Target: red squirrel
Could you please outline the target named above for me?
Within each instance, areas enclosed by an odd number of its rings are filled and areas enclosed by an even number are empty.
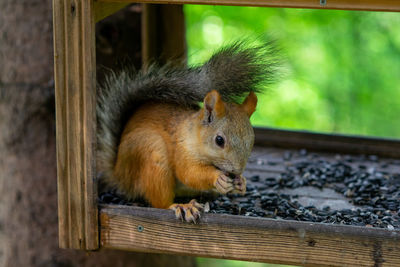
[[[105,86],[99,88],[97,112],[98,122],[98,168],[102,171],[107,183],[115,187],[128,198],[142,197],[154,207],[174,210],[177,218],[190,222],[195,222],[199,219],[202,205],[193,200],[186,204],[173,203],[179,184],[199,191],[215,190],[222,194],[233,193],[246,193],[246,180],[242,175],[254,143],[254,133],[249,118],[256,109],[257,99],[255,92],[260,90],[263,83],[270,81],[274,62],[271,57],[269,45],[248,48],[245,43],[239,42],[219,50],[204,65],[197,67],[178,66],[169,64],[162,67],[151,66],[147,71],[135,72],[125,71],[109,76]],[[246,96],[242,103],[238,103],[238,98]]]

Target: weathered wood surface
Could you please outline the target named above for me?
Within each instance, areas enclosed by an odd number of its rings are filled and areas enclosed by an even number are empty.
[[[308,156],[313,155],[318,155],[318,159],[325,160],[329,162],[337,161],[339,159],[343,159],[344,154],[326,153],[322,153],[311,151],[307,157],[301,156],[298,149],[284,149],[268,147],[255,147],[253,152],[248,161],[245,172],[261,173],[264,177],[268,174],[274,175],[279,174],[285,171],[286,166],[292,165],[300,161],[308,160]],[[359,165],[363,165],[367,168],[373,168],[374,170],[384,172],[390,174],[396,174],[400,173],[400,159],[386,158],[380,158],[379,161],[373,162],[366,158],[365,161],[359,162],[346,162],[347,165],[357,169]],[[292,155],[290,160],[284,160],[284,153],[291,153]]]
[[[318,160],[323,160],[329,162],[336,162],[339,160],[344,160],[348,155],[324,152],[308,151],[306,156],[302,155],[299,149],[269,147],[255,146],[248,162],[243,176],[249,178],[256,175],[259,176],[260,182],[255,182],[247,181],[257,186],[262,186],[265,179],[270,177],[279,178],[281,173],[285,172],[286,168],[302,161],[308,161],[316,155]],[[325,188],[322,190],[309,186],[306,186],[294,189],[280,189],[278,192],[294,196],[301,205],[306,206],[312,205],[320,209],[329,205],[332,209],[347,209],[358,208],[351,201],[342,194],[336,192],[331,188]],[[345,161],[346,165],[350,166],[356,170],[360,168],[360,166],[389,174],[396,174],[400,173],[400,159],[386,158],[381,157],[377,160],[371,161],[367,155],[352,155],[353,162]],[[286,154],[290,154],[290,158],[288,159]]]
[[[101,233],[101,245],[105,248],[152,252],[172,253],[195,256],[202,256],[263,262],[303,265],[332,266],[400,266],[400,231],[348,226],[332,225],[255,218],[227,215],[205,214],[200,223],[196,225],[184,223],[176,220],[172,211],[148,208],[106,205],[101,207],[100,213]]]
[[[344,159],[346,156],[350,156],[356,159],[362,157],[366,158],[364,162],[347,162],[345,163],[353,167],[357,167],[361,164],[365,165],[369,168],[373,168],[377,170],[392,173],[400,173],[400,157],[387,157],[374,153],[361,153],[357,154],[353,152],[352,147],[346,152],[346,150],[341,152],[335,151],[321,150],[319,146],[315,149],[308,147],[308,156],[306,157],[300,155],[300,150],[305,148],[304,146],[294,147],[288,147],[286,143],[275,142],[273,146],[264,146],[256,145],[253,149],[251,156],[250,156],[247,164],[246,171],[256,171],[274,173],[280,173],[285,170],[285,168],[288,164],[293,165],[293,164],[303,160],[312,155],[318,155],[318,158],[328,161],[336,161],[340,159]],[[372,161],[367,158],[371,155],[380,155],[379,160],[375,161]],[[291,155],[290,160],[284,160],[285,153],[290,153]],[[308,144],[305,140],[303,144]]]
[[[59,232],[59,245],[63,248],[85,249],[89,250],[98,248],[98,214],[96,202],[97,193],[93,177],[95,177],[95,83],[95,54],[93,1],[53,0],[54,42],[55,81],[56,103],[56,121],[58,194]]]
[[[185,23],[183,9],[183,5],[159,5],[145,4],[143,6],[142,21],[142,60],[144,67],[155,61],[162,64],[172,59],[175,60],[186,60],[186,52]]]
[[[154,4],[193,4],[216,5],[248,6],[265,7],[274,7],[297,8],[327,9],[357,10],[380,11],[400,11],[400,2],[396,0],[386,0],[382,1],[376,0],[361,0],[357,1],[343,0],[320,0],[322,1],[314,0],[135,0],[137,1],[129,0],[98,0],[102,2],[136,2]]]
[[[301,131],[282,130],[267,128],[255,128],[255,133],[256,137],[255,144],[259,146],[271,146],[291,148],[303,148],[322,151],[331,152],[355,154],[372,154],[390,157],[400,158],[400,140],[380,138],[339,135],[337,134],[326,134]]]

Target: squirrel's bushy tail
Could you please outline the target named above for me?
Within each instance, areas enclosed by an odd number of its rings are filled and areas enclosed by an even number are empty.
[[[276,62],[271,44],[267,44],[256,46],[247,44],[247,42],[237,42],[219,50],[204,64],[196,67],[178,66],[174,64],[168,64],[162,67],[150,66],[148,70],[138,72],[127,70],[117,73],[111,73],[106,80],[105,85],[98,88],[97,118],[98,122],[98,167],[107,176],[111,175],[116,158],[120,135],[127,120],[136,107],[142,103],[151,100],[174,103],[190,107],[198,106],[208,92],[214,89],[218,91],[226,102],[234,102],[251,91],[259,92],[265,84],[272,81]]]

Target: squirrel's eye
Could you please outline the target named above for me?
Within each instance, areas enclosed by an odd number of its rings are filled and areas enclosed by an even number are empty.
[[[216,144],[221,147],[223,148],[225,143],[225,141],[223,137],[218,135],[217,135],[215,139]]]

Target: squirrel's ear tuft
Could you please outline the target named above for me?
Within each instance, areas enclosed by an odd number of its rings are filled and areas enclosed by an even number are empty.
[[[248,116],[250,118],[254,111],[255,111],[257,103],[257,97],[255,93],[251,91],[244,101],[241,106],[241,107]]]
[[[212,122],[215,118],[220,118],[224,116],[225,114],[225,105],[221,98],[220,94],[215,90],[213,90],[207,94],[204,99],[204,121],[208,124]]]

